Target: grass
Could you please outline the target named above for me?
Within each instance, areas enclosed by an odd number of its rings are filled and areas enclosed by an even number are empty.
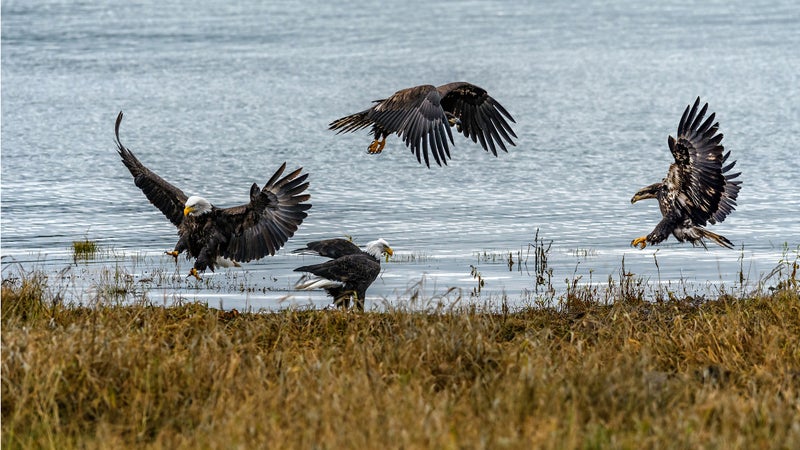
[[[98,251],[98,246],[96,242],[88,240],[86,237],[83,241],[72,241],[72,248],[73,260],[76,262],[82,260],[89,260],[94,258]]]
[[[648,303],[636,281],[621,277],[612,298],[597,299],[595,291],[575,284],[554,307],[488,310],[473,306],[415,311],[394,308],[380,313],[290,310],[273,313],[225,312],[194,304],[157,308],[144,299],[129,305],[101,301],[91,308],[67,306],[47,287],[47,277],[35,272],[2,283],[2,448],[532,448],[799,448],[800,444],[800,303],[797,286],[797,263],[787,261],[762,290],[735,297],[724,294],[714,299],[674,298]]]

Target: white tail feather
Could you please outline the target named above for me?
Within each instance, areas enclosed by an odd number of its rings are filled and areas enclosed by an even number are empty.
[[[241,266],[238,262],[222,257],[218,256],[216,259],[216,265],[220,267],[241,267]]]
[[[302,290],[325,289],[325,288],[340,287],[344,286],[344,284],[340,282],[333,281],[318,277],[307,277],[303,276],[295,285],[295,289]]]

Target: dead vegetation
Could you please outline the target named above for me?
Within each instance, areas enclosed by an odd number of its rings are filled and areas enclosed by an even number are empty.
[[[800,305],[795,262],[762,291],[739,297],[726,295],[713,299],[678,298],[642,302],[636,284],[620,282],[614,298],[595,301],[593,291],[576,285],[557,306],[497,312],[472,306],[424,311],[393,309],[378,313],[288,310],[274,313],[241,313],[192,304],[165,308],[142,302],[130,306],[103,302],[91,307],[67,307],[51,294],[40,273],[2,282],[2,443],[4,448],[237,448],[797,448],[800,444]]]

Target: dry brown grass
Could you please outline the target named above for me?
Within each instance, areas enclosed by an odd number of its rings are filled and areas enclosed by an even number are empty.
[[[781,281],[777,289],[745,298],[724,297],[702,302],[687,299],[650,303],[622,297],[607,307],[573,291],[562,309],[528,309],[504,314],[471,308],[433,312],[393,311],[363,314],[321,311],[288,311],[260,314],[236,314],[192,304],[167,308],[147,305],[68,308],[47,296],[43,278],[35,276],[2,285],[2,446],[8,448],[623,448],[800,448],[800,302],[795,279]]]

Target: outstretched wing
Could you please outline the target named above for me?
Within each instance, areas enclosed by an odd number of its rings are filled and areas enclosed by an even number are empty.
[[[255,183],[251,189],[251,199],[248,204],[220,210],[220,212],[233,228],[233,233],[226,249],[222,250],[221,256],[237,261],[246,262],[276,253],[294,233],[307,215],[306,211],[311,207],[311,203],[303,203],[310,199],[310,194],[303,194],[309,184],[306,180],[308,174],[301,174],[301,167],[281,178],[286,166],[284,162],[260,191]]]
[[[115,129],[116,142],[119,154],[123,162],[130,172],[134,179],[135,185],[141,189],[151,203],[157,207],[174,225],[179,226],[183,219],[183,208],[188,197],[180,190],[144,166],[131,151],[122,144],[119,138],[119,127],[124,114],[120,112],[116,120]]]
[[[698,112],[699,96],[693,106],[687,106],[678,127],[677,140],[669,135],[668,144],[675,159],[675,164],[678,169],[677,199],[679,204],[684,208],[695,224],[703,226],[711,219],[718,210],[726,188],[726,179],[723,174],[724,148],[720,145],[723,135],[718,133],[718,123],[714,122],[715,116],[714,112],[704,121],[704,117],[708,107],[707,102]],[[731,200],[735,200],[735,193],[731,192]],[[726,206],[734,206],[728,200]]]
[[[439,86],[437,90],[441,96],[441,107],[461,121],[457,129],[474,142],[479,141],[484,150],[491,151],[497,157],[497,147],[508,152],[504,141],[515,147],[513,139],[517,137],[506,119],[516,123],[513,118],[502,105],[489,95],[484,89],[466,82],[456,82]]]
[[[295,250],[291,253],[304,254],[313,254],[329,258],[336,259],[346,255],[362,253],[360,249],[357,245],[350,241],[345,239],[335,238],[336,239],[331,239],[309,242],[306,247]]]
[[[423,85],[401,90],[386,99],[377,101],[374,106],[359,113],[338,119],[330,124],[329,129],[344,132],[356,131],[372,124],[378,135],[387,136],[396,132],[416,156],[420,163],[424,159],[426,166],[430,166],[429,152],[433,154],[434,161],[441,166],[450,156],[448,141],[453,142],[448,119],[441,105],[441,96],[433,85]]]
[[[739,180],[735,180],[742,172],[733,173],[729,173],[731,169],[736,165],[736,160],[727,165],[725,165],[730,154],[730,150],[723,155],[722,163],[723,165],[722,172],[725,177],[725,187],[717,209],[709,220],[710,223],[714,224],[718,222],[722,222],[735,208],[739,190],[742,182]]]

